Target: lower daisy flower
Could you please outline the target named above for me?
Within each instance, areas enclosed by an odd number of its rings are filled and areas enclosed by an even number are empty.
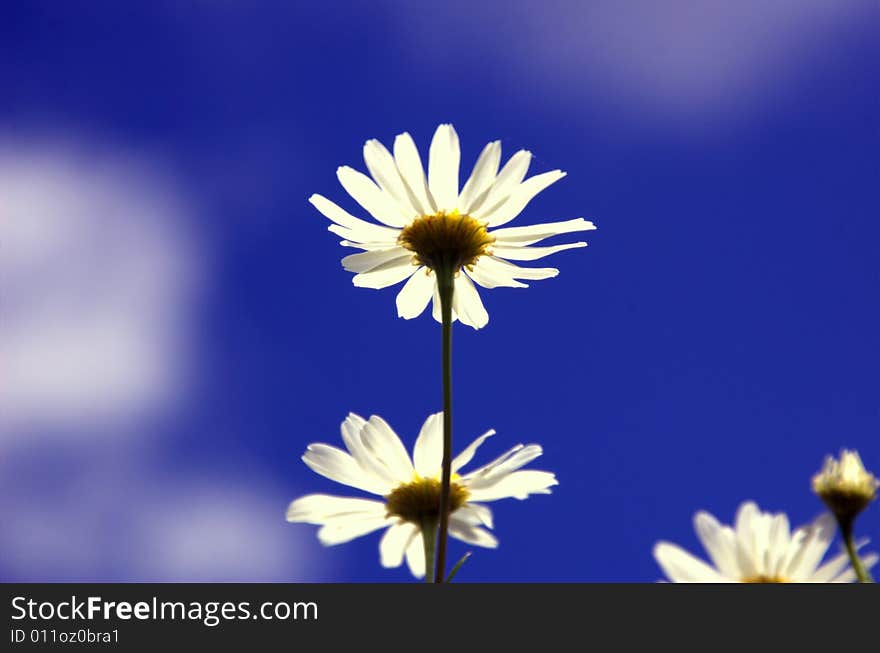
[[[348,451],[323,443],[310,444],[302,459],[315,472],[332,480],[383,497],[379,500],[311,494],[292,501],[287,511],[287,521],[320,525],[317,538],[325,545],[341,544],[380,529],[387,528],[379,544],[381,565],[389,568],[400,566],[405,558],[412,574],[417,577],[425,576],[424,544],[421,530],[424,519],[436,519],[440,504],[440,481],[442,450],[442,412],[430,415],[420,430],[411,458],[398,436],[382,418],[375,415],[366,420],[352,412],[341,425],[341,434]],[[493,527],[492,511],[480,502],[509,498],[525,499],[532,494],[548,494],[557,481],[552,472],[520,469],[543,453],[541,446],[519,444],[491,462],[468,473],[461,471],[472,459],[479,446],[495,432],[491,429],[477,438],[452,461],[452,476],[449,535],[470,544],[494,549],[499,542],[488,530]]]
[[[671,581],[679,583],[726,583],[730,582],[751,583],[847,583],[856,580],[855,572],[849,567],[848,554],[842,553],[820,565],[835,535],[836,525],[833,515],[825,513],[814,521],[791,532],[787,516],[783,513],[774,514],[761,511],[754,502],[744,502],[738,509],[734,527],[722,525],[709,513],[700,510],[694,517],[695,530],[715,567],[710,565],[673,544],[666,542],[657,543],[653,551],[655,559]],[[868,568],[877,562],[879,556],[872,554],[863,559]]]

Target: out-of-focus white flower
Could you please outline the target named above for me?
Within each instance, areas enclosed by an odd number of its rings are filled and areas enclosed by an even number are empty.
[[[836,526],[833,516],[825,513],[810,524],[790,532],[789,521],[784,513],[763,513],[754,502],[744,502],[739,508],[734,527],[722,525],[711,515],[702,511],[696,514],[694,520],[695,529],[714,566],[710,565],[675,545],[667,542],[658,542],[654,548],[654,557],[669,579],[681,583],[789,583],[793,582],[846,583],[856,580],[855,572],[850,568],[847,553],[842,553],[820,565],[834,537]],[[875,553],[862,558],[866,567],[872,566],[879,559]]]

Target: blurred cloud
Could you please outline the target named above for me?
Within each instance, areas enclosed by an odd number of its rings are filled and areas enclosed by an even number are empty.
[[[163,417],[187,414],[186,397],[191,395],[199,366],[197,325],[201,294],[209,283],[193,204],[170,168],[106,144],[66,138],[16,138],[0,135],[0,248],[0,285],[2,304],[0,327],[0,516],[0,575],[4,580],[45,581],[264,581],[301,579],[318,568],[299,551],[307,533],[295,533],[283,519],[290,492],[274,486],[261,469],[250,469],[247,478],[228,472],[225,460],[242,460],[234,450],[205,464],[181,459],[173,438],[161,437]]]
[[[460,70],[454,63],[462,55],[489,62],[504,84],[517,83],[524,93],[559,94],[617,111],[632,112],[631,118],[650,121],[656,118],[710,120],[736,116],[755,107],[762,94],[801,71],[809,70],[848,34],[846,30],[878,12],[877,3],[870,0],[743,0],[735,3],[722,0],[636,0],[624,3],[608,0],[585,2],[558,0],[549,2],[485,3],[444,3],[444,9],[436,12],[416,10],[404,11],[407,27],[400,32],[409,36],[413,56],[432,58],[437,66]]]
[[[294,533],[283,519],[288,493],[262,481],[225,474],[174,476],[162,471],[160,465],[140,462],[135,448],[109,450],[105,456],[66,454],[51,479],[34,472],[34,468],[26,465],[6,466],[0,481],[0,509],[5,525],[0,531],[1,575],[7,580],[46,581],[272,581],[319,577],[322,570],[297,550],[307,535]],[[43,466],[54,457],[49,452],[40,453]]]
[[[0,138],[0,219],[2,315],[0,322],[0,359],[4,364],[0,383],[0,444],[13,438],[60,431],[89,435],[124,431],[119,423],[143,418],[182,396],[193,369],[193,354],[186,344],[190,308],[201,261],[190,233],[193,212],[168,175],[118,150],[54,140]]]

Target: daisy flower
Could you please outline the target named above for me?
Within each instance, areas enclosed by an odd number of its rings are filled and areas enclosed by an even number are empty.
[[[832,515],[825,513],[810,524],[790,532],[788,517],[783,513],[763,513],[754,502],[745,502],[739,507],[734,527],[722,525],[711,515],[700,510],[694,517],[695,530],[714,566],[710,565],[673,544],[666,542],[658,542],[653,551],[655,559],[671,581],[681,583],[790,583],[794,582],[847,583],[855,580],[855,573],[848,565],[847,553],[842,553],[820,565],[835,535],[836,525]],[[865,564],[869,567],[877,562],[877,555],[865,557]]]
[[[287,511],[287,521],[320,525],[318,540],[325,545],[341,544],[383,528],[387,529],[379,544],[381,565],[387,568],[399,567],[405,558],[413,576],[425,576],[424,544],[421,530],[424,519],[436,519],[439,510],[442,445],[442,412],[429,416],[420,430],[411,458],[398,436],[382,418],[375,415],[366,420],[352,412],[341,425],[342,438],[348,451],[321,443],[309,444],[302,459],[313,471],[334,481],[380,496],[380,500],[311,494],[292,501]],[[465,474],[460,470],[472,460],[478,447],[495,432],[491,429],[476,439],[452,461],[451,509],[449,535],[470,544],[490,548],[497,547],[497,539],[487,530],[493,527],[492,512],[480,502],[509,498],[525,499],[532,494],[548,494],[557,481],[551,472],[520,469],[543,453],[541,446],[519,444],[491,462]]]
[[[558,169],[526,178],[532,154],[524,149],[515,153],[499,171],[502,150],[498,140],[484,147],[467,182],[459,188],[460,149],[458,136],[451,125],[439,125],[431,142],[426,177],[417,148],[408,132],[396,136],[392,153],[376,139],[365,142],[364,157],[370,177],[346,165],[337,169],[337,177],[348,194],[381,225],[356,218],[322,195],[313,194],[309,201],[333,223],[328,230],[344,238],[340,244],[365,251],[342,258],[343,268],[354,273],[354,286],[379,289],[407,280],[395,299],[399,316],[408,319],[419,316],[433,297],[433,316],[441,322],[436,273],[439,269],[454,273],[453,318],[477,329],[486,325],[489,318],[474,283],[485,288],[528,286],[521,280],[539,280],[557,276],[556,268],[524,268],[508,261],[533,261],[559,251],[586,246],[585,242],[535,247],[531,246],[552,236],[595,229],[594,224],[581,218],[529,226],[500,228],[518,216],[533,197],[566,174]]]

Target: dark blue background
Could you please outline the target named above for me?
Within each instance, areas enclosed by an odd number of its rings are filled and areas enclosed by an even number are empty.
[[[569,176],[538,197],[514,224],[587,217],[600,228],[586,235],[591,247],[547,258],[562,274],[524,290],[483,291],[491,323],[479,332],[458,325],[453,333],[457,448],[490,426],[499,432],[479,454],[482,461],[518,442],[540,442],[546,453],[532,466],[556,471],[560,484],[552,496],[495,503],[498,551],[476,551],[461,580],[574,581],[652,581],[661,575],[650,553],[656,539],[669,539],[697,551],[690,516],[703,507],[729,523],[739,502],[750,498],[803,524],[822,509],[808,486],[824,455],[844,446],[858,448],[868,466],[880,471],[880,295],[878,174],[880,53],[876,5],[853,2],[830,35],[808,33],[782,66],[779,51],[759,52],[734,81],[719,77],[710,97],[674,97],[676,86],[646,90],[639,78],[601,84],[603,65],[591,64],[590,34],[559,44],[553,26],[587,30],[592,12],[616,13],[613,57],[653,57],[627,29],[642,7],[530,3],[441,4],[336,2],[332,3],[29,2],[4,6],[0,30],[0,123],[6,132],[61,131],[114,142],[161,159],[204,208],[197,225],[214,261],[198,332],[204,363],[197,399],[191,409],[161,427],[170,432],[160,465],[167,476],[259,474],[286,488],[277,506],[278,538],[307,542],[296,554],[322,560],[334,570],[278,580],[408,581],[407,571],[379,568],[376,534],[329,550],[318,545],[312,526],[283,524],[286,501],[308,492],[350,493],[309,472],[298,458],[309,441],[339,442],[338,425],[348,411],[385,416],[411,446],[420,424],[440,404],[439,327],[426,315],[410,322],[396,318],[394,291],[356,289],[338,261],[346,253],[306,199],[316,191],[355,211],[333,175],[339,164],[363,169],[361,145],[373,136],[390,145],[395,134],[409,130],[424,155],[436,124],[452,121],[462,140],[464,172],[487,141],[501,138],[506,158],[520,147],[535,152],[533,172],[562,168]],[[699,13],[671,22],[669,38],[703,29]],[[862,534],[880,533],[880,509],[862,519]],[[762,36],[758,14],[733,51]],[[711,67],[715,52],[697,49],[692,61]],[[786,31],[793,41],[821,24]],[[539,36],[521,34],[533,21],[544,27]],[[0,563],[6,577],[21,577],[25,572]],[[669,78],[683,73],[679,61],[670,62]],[[129,578],[124,567],[99,576]]]

